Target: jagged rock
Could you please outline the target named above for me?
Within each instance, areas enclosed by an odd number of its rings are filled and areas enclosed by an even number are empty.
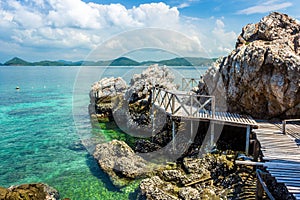
[[[161,199],[168,200],[175,200],[180,199],[173,194],[172,193],[176,187],[177,186],[170,184],[172,183],[163,182],[165,181],[161,180],[159,176],[156,176],[142,180],[140,184],[140,188],[142,192],[143,195],[146,196],[147,200],[163,200]]]
[[[131,80],[130,85],[125,95],[125,99],[126,99],[130,102],[135,102],[142,99],[146,100],[150,93],[153,86],[164,88],[168,90],[174,90],[178,89],[178,84],[177,86],[174,82],[175,77],[171,71],[166,67],[165,66],[161,67],[157,65],[151,65],[145,70],[140,74],[135,74]]]
[[[147,167],[147,162],[142,158],[134,153],[134,152],[125,142],[121,141],[113,140],[112,142],[106,143],[96,145],[95,151],[93,155],[96,160],[97,160],[99,165],[103,171],[107,173],[110,177],[113,183],[117,186],[123,186],[133,179],[138,178],[145,177],[149,171]]]
[[[90,93],[90,99],[89,112],[92,116],[92,114],[96,114],[98,118],[101,118],[112,117],[113,99],[114,98],[119,95],[123,94],[127,88],[127,85],[125,81],[120,77],[116,78],[112,77],[110,78],[104,78],[99,81],[94,83],[92,86]]]
[[[59,198],[59,194],[56,190],[45,184],[41,183],[37,183],[35,184],[25,184],[16,186],[12,186],[8,188],[4,188],[0,187],[0,199],[17,200],[23,199],[38,200],[58,200]]]
[[[182,199],[187,200],[197,200],[201,199],[200,196],[200,194],[198,190],[190,187],[186,187],[182,188],[179,192],[179,195]]]
[[[177,169],[174,169],[170,170],[163,170],[161,174],[161,176],[165,181],[176,182],[181,182],[181,181],[184,177],[184,175],[182,171]]]
[[[228,192],[236,190],[235,186],[243,187],[243,183],[241,181],[241,174],[239,173],[233,168],[232,155],[226,155],[225,151],[223,155],[217,154],[207,154],[202,158],[184,158],[180,164],[176,165],[171,165],[157,169],[155,177],[144,179],[140,184],[141,193],[148,199],[169,199],[169,197],[176,199],[181,199],[185,200],[192,199],[226,199]]]
[[[160,146],[155,143],[153,143],[147,140],[140,139],[135,142],[135,151],[140,153],[144,153],[151,152],[155,151],[161,148],[161,146]]]
[[[219,60],[215,64],[203,77],[204,82],[199,89],[199,93],[206,94],[215,95],[217,107],[220,109],[228,108],[228,111],[240,113],[249,114],[256,118],[287,118],[300,116],[300,55],[299,48],[300,26],[295,20],[284,14],[274,12],[265,17],[258,24],[249,24],[243,28],[242,32],[238,38],[235,49],[226,57]]]
[[[113,114],[115,120],[119,127],[133,134],[140,134],[137,136],[149,137],[152,135],[153,125],[150,118],[151,112],[151,95],[153,86],[164,88],[169,90],[173,90],[179,87],[173,82],[175,77],[169,69],[165,67],[161,67],[157,65],[152,65],[149,67],[140,74],[135,74],[131,80],[129,88],[127,89],[123,99],[114,107]],[[165,114],[164,112],[162,118],[156,117],[157,118],[154,124],[159,128],[165,124]],[[157,116],[161,115],[162,111],[156,109],[155,114]]]

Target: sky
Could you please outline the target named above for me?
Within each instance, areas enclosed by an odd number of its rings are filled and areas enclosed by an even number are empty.
[[[300,20],[299,3],[294,0],[207,0],[169,0],[165,1],[147,0],[49,0],[0,0],[0,62],[2,63],[16,56],[28,61],[53,60],[66,60],[70,61],[89,60],[105,60],[123,56],[131,57],[139,61],[146,60],[157,60],[174,56],[211,57],[217,57],[224,56],[234,49],[236,38],[240,34],[242,27],[249,23],[256,23],[263,17],[273,11],[277,11],[285,13],[296,19]]]

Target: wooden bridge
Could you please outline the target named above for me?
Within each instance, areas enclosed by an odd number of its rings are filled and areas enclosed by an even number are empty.
[[[283,183],[287,189],[295,198],[300,200],[300,125],[296,125],[291,122],[300,121],[300,120],[286,120],[281,123],[273,124],[265,122],[257,122],[249,116],[245,115],[240,115],[235,113],[221,112],[216,111],[215,97],[213,96],[198,95],[184,91],[171,91],[160,88],[153,88],[152,97],[152,106],[162,110],[172,118],[182,118],[192,121],[204,121],[208,122],[212,125],[211,132],[213,139],[214,124],[222,124],[237,127],[242,127],[246,128],[246,139],[245,150],[247,154],[249,153],[250,137],[251,128],[260,145],[260,149],[262,154],[263,163],[262,164],[275,179],[279,183]],[[261,194],[261,186],[265,189],[270,199],[274,199],[263,183],[259,173],[257,173],[259,182],[257,190],[258,198]],[[173,137],[175,136],[175,122],[172,123]],[[186,85],[195,84],[192,82],[184,81]]]
[[[267,170],[271,176],[275,178],[278,183],[283,183],[287,189],[296,199],[300,199],[300,147],[299,149],[300,141],[300,125],[292,123],[299,120],[285,120],[281,123],[258,122],[258,129],[253,130],[260,145],[260,150],[262,154],[262,160],[264,161],[262,164]],[[257,173],[259,182],[258,183],[258,198],[262,198],[262,188],[265,190],[270,199],[274,199],[266,187],[259,173]]]
[[[166,90],[162,88],[153,88],[152,97],[152,105],[166,112],[172,119],[173,117],[178,118],[190,120],[191,122],[196,121],[203,121],[210,122],[212,126],[211,131],[213,135],[214,129],[214,124],[221,124],[226,125],[246,128],[246,147],[245,151],[249,152],[250,132],[251,128],[258,126],[255,121],[249,116],[245,115],[241,115],[233,113],[223,112],[216,112],[215,98],[214,96],[198,95],[194,94],[184,91],[172,91]]]

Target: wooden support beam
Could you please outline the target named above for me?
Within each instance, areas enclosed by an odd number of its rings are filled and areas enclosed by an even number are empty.
[[[173,119],[172,120],[172,146],[174,152],[175,150],[175,123]]]
[[[211,147],[213,147],[215,142],[214,143],[215,132],[214,134],[215,130],[215,123],[211,121],[210,125],[211,127],[209,128],[211,128],[210,132],[211,136],[211,142],[210,140]]]
[[[251,129],[250,125],[247,125],[246,134],[246,140],[245,151],[247,155],[249,155],[249,151],[250,139],[250,129]]]

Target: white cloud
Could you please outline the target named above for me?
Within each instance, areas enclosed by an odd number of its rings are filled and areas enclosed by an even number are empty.
[[[34,57],[40,58],[44,52],[44,59],[63,59],[67,58],[75,60],[84,58],[88,53],[100,43],[114,37],[114,35],[137,29],[149,28],[149,27],[168,30],[159,35],[159,31],[155,33],[142,31],[134,32],[131,36],[127,34],[127,38],[120,40],[111,40],[106,47],[110,49],[119,48],[123,50],[132,50],[132,48],[145,47],[149,47],[166,48],[170,51],[179,52],[184,56],[208,56],[208,52],[217,52],[218,55],[210,54],[209,56],[215,56],[226,53],[226,48],[233,49],[234,42],[232,32],[226,33],[224,21],[212,19],[194,19],[182,16],[176,7],[171,7],[164,3],[156,3],[142,4],[136,7],[128,8],[120,4],[111,4],[107,5],[92,3],[86,3],[81,0],[27,0],[23,1],[13,0],[4,2],[0,2],[0,43],[14,47],[14,51],[10,51],[11,48],[6,48],[6,56],[17,56],[34,59]],[[176,31],[182,32],[188,36],[184,39],[182,39]],[[186,4],[193,3],[193,0],[188,0]],[[215,34],[217,39],[211,37],[212,33]],[[214,51],[222,46],[223,50]],[[168,36],[168,32],[176,32]],[[144,34],[143,38],[136,34]]]
[[[220,53],[224,53],[222,52],[228,53],[233,49],[232,42],[233,44],[236,40],[237,36],[233,31],[226,32],[225,30],[225,26],[224,22],[220,19],[217,19],[215,23],[215,27],[212,32],[213,37],[215,41],[214,40],[216,48],[217,46],[217,51]]]
[[[285,2],[279,3],[278,0],[269,0],[269,1],[262,3],[257,4],[259,5],[252,6],[248,8],[238,11],[238,14],[245,14],[250,15],[248,14],[263,13],[267,13],[273,11],[275,11],[287,8],[292,6],[293,4],[290,2]]]
[[[185,2],[186,3],[181,3],[181,4],[176,7],[180,9],[182,8],[185,8],[190,6],[190,4]]]

